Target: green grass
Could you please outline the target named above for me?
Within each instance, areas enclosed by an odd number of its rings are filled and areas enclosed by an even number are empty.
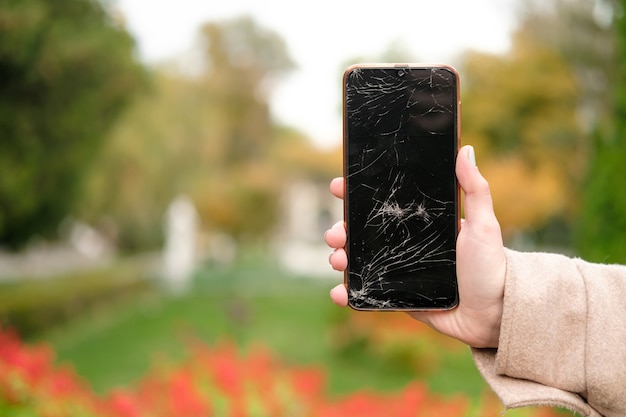
[[[257,260],[247,260],[234,267],[205,267],[197,274],[192,291],[182,297],[171,297],[157,292],[95,311],[42,335],[41,339],[50,344],[56,352],[59,361],[71,363],[80,375],[91,383],[95,390],[101,392],[139,379],[161,355],[176,359],[185,355],[185,342],[190,338],[198,338],[209,344],[225,340],[235,341],[242,349],[252,344],[266,345],[285,362],[296,365],[318,365],[328,368],[329,389],[335,394],[342,394],[361,389],[390,390],[399,389],[415,378],[423,379],[432,389],[445,394],[465,393],[476,399],[483,391],[485,386],[473,366],[468,352],[442,352],[437,369],[425,375],[418,375],[396,358],[381,357],[357,342],[347,347],[339,347],[333,339],[336,324],[345,320],[347,314],[359,314],[333,306],[328,297],[328,290],[333,283],[323,280],[290,277],[270,263]]]

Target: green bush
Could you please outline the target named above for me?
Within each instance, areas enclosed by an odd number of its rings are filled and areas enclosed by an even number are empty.
[[[0,326],[14,329],[21,335],[28,338],[52,327],[68,321],[100,306],[107,305],[119,300],[150,291],[153,285],[144,275],[138,267],[133,265],[118,265],[112,267],[86,271],[68,276],[43,279],[23,279],[17,282],[0,284]]]

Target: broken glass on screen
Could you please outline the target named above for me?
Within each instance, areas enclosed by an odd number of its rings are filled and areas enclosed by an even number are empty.
[[[458,222],[458,193],[454,168],[457,149],[457,86],[456,73],[444,67],[428,68],[379,68],[357,67],[347,71],[345,78],[345,150],[347,249],[349,260],[347,279],[350,305],[358,309],[443,309],[453,307],[457,301],[455,251]]]

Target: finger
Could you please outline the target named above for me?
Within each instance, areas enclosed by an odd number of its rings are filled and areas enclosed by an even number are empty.
[[[343,199],[344,195],[344,178],[342,177],[339,177],[332,179],[330,183],[330,190],[333,195],[338,198]]]
[[[458,153],[456,165],[456,172],[459,183],[465,195],[464,205],[465,219],[468,223],[473,222],[489,222],[495,219],[492,199],[488,182],[480,173],[475,162],[474,148],[466,144]]]
[[[343,307],[347,306],[348,302],[348,296],[347,291],[345,285],[340,284],[330,290],[330,297],[335,304],[339,306]]]
[[[343,221],[339,221],[333,225],[330,229],[326,231],[324,235],[324,239],[327,245],[332,248],[343,248],[346,243],[346,233]]]
[[[329,257],[329,262],[334,270],[341,271],[345,271],[348,263],[347,259],[347,255],[344,249],[336,249]]]

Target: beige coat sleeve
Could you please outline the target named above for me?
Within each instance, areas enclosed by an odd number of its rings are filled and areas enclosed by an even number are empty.
[[[479,370],[507,408],[541,405],[565,407],[584,416],[626,416],[626,266],[593,264],[559,255],[542,253],[525,253],[506,250],[507,266],[503,315],[498,349],[473,349],[474,358]]]

